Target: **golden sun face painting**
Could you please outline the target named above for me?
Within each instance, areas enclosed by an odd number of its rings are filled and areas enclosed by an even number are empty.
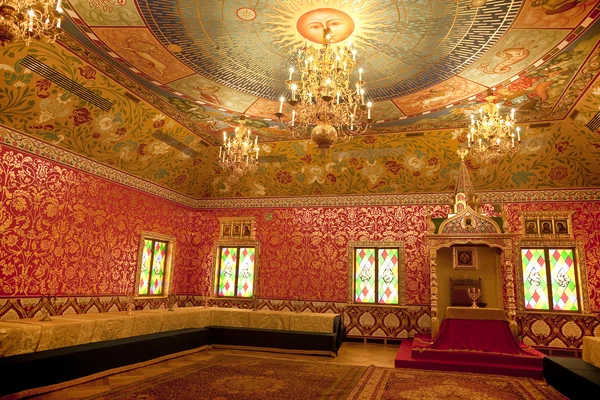
[[[359,0],[351,2],[344,0],[322,1],[292,1],[286,2],[266,2],[271,4],[264,10],[268,22],[266,31],[271,35],[273,45],[291,52],[296,48],[304,44],[305,40],[318,44],[323,44],[323,31],[328,27],[332,33],[330,43],[335,44],[343,43],[348,40],[352,41],[354,47],[361,51],[366,49],[365,45],[370,42],[369,37],[381,37],[375,32],[389,31],[393,24],[398,22],[401,17],[396,1],[388,1],[374,2],[366,0]]]
[[[353,33],[355,26],[354,20],[346,13],[338,9],[328,8],[318,8],[307,12],[301,15],[296,24],[296,28],[301,35],[308,40],[315,43],[323,43],[323,36],[326,29],[329,30],[331,44],[342,42],[346,39]]]

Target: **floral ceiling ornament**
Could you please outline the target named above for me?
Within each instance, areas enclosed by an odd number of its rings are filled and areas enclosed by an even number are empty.
[[[7,44],[14,41],[24,41],[26,46],[30,45],[32,39],[41,39],[50,43],[54,42],[58,38],[63,17],[62,0],[0,0],[0,45],[4,47]]]
[[[514,115],[515,111],[513,108],[510,113],[503,116],[501,113],[500,104],[495,104],[491,101],[484,104],[479,110],[478,117],[473,114],[471,116],[471,126],[467,138],[467,147],[466,151],[473,156],[477,157],[484,161],[494,164],[498,163],[503,157],[514,154],[516,151],[515,143],[521,144],[521,135],[520,128],[516,127],[516,123]]]
[[[280,99],[279,112],[275,114],[281,125],[290,130],[294,138],[306,138],[309,131],[312,140],[323,152],[339,140],[347,142],[354,136],[364,133],[372,125],[371,112],[371,102],[366,100],[365,83],[362,79],[363,69],[358,67],[357,59],[357,50],[352,48],[350,42],[343,46],[331,46],[331,30],[327,27],[323,32],[323,42],[320,48],[309,47],[307,39],[304,47],[299,49],[296,58],[300,80],[294,80],[295,69],[291,66],[286,84],[290,91],[287,103],[292,107],[291,119],[284,123],[283,105],[285,100],[284,95]]]
[[[247,172],[251,172],[257,169],[259,151],[258,140],[258,136],[254,135],[254,140],[250,137],[251,131],[246,125],[245,116],[241,115],[239,122],[239,126],[235,128],[234,135],[229,137],[225,131],[223,134],[223,144],[220,148],[219,157],[219,163],[224,171],[231,173],[233,177],[238,178]]]

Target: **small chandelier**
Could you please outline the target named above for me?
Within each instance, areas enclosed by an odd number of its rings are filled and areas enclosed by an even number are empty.
[[[223,144],[220,148],[219,157],[219,163],[224,171],[230,172],[234,177],[239,178],[247,172],[252,172],[257,169],[259,149],[258,143],[258,136],[254,135],[254,141],[250,136],[251,130],[246,125],[245,116],[241,115],[239,121],[239,126],[235,127],[234,135],[229,137],[225,131],[223,134]]]
[[[513,108],[510,113],[503,117],[500,113],[500,104],[495,104],[489,101],[479,109],[479,116],[471,115],[471,124],[470,131],[467,135],[468,149],[470,154],[492,164],[498,163],[502,157],[514,154],[516,151],[515,142],[521,144],[521,139],[520,128],[516,126],[514,115],[515,111]]]
[[[323,151],[329,148],[338,140],[347,142],[354,136],[364,133],[372,124],[371,113],[371,101],[365,101],[366,96],[364,87],[365,83],[362,79],[363,69],[358,67],[356,49],[352,49],[349,41],[346,46],[335,47],[330,44],[330,28],[323,31],[323,43],[321,48],[308,47],[308,39],[303,47],[299,49],[297,55],[297,68],[301,80],[294,80],[295,67],[289,69],[290,74],[286,84],[290,91],[287,103],[293,108],[290,122],[282,122],[285,97],[280,98],[279,112],[275,114],[282,126],[290,130],[294,139],[306,138],[309,131],[312,141]]]
[[[32,39],[42,39],[50,43],[54,42],[58,38],[63,16],[61,4],[62,0],[0,0],[0,45],[3,47],[8,43],[19,40],[24,41],[26,46],[30,45]]]

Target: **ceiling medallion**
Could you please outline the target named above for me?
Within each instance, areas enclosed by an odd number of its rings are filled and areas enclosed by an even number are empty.
[[[41,39],[50,43],[54,42],[58,38],[63,17],[61,4],[62,0],[0,0],[0,45],[4,47],[7,44],[16,41],[24,41],[26,46],[30,45],[32,39]]]
[[[254,135],[254,140],[250,137],[251,131],[246,125],[245,116],[241,115],[239,121],[239,126],[235,127],[234,135],[229,137],[225,131],[223,134],[223,144],[220,148],[219,157],[219,163],[224,171],[231,173],[233,177],[238,178],[246,173],[255,171],[257,167],[259,150],[258,141],[258,136]]]
[[[510,113],[503,116],[500,111],[500,104],[496,104],[489,102],[483,105],[480,109],[477,118],[473,113],[471,116],[471,125],[469,133],[467,135],[467,149],[463,150],[485,162],[496,164],[504,157],[512,155],[516,152],[516,148],[515,143],[521,144],[521,135],[520,128],[516,127],[516,123],[514,115],[515,111],[513,108]]]
[[[324,151],[338,141],[348,142],[352,137],[363,133],[372,125],[371,112],[371,102],[366,100],[365,83],[362,79],[363,69],[358,67],[356,49],[352,49],[349,41],[345,46],[335,46],[330,45],[332,36],[330,28],[324,28],[323,33],[323,42],[320,48],[309,47],[307,39],[304,47],[299,49],[297,55],[297,70],[300,76],[300,80],[294,80],[295,69],[291,66],[289,78],[285,83],[290,91],[287,103],[292,107],[291,118],[283,122],[283,113],[284,95],[280,99],[279,112],[275,114],[282,126],[290,130],[294,139],[307,138],[309,131],[311,140]]]

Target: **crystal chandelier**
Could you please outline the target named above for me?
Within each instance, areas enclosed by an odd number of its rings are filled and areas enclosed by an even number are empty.
[[[515,110],[513,108],[510,114],[503,116],[500,113],[500,105],[489,102],[480,107],[478,118],[471,114],[471,124],[470,131],[467,135],[468,149],[470,154],[483,160],[494,164],[499,162],[502,157],[510,155],[516,151],[515,142],[521,144],[521,137],[520,128],[516,126],[514,115]]]
[[[29,46],[32,39],[42,39],[48,42],[52,43],[58,38],[63,16],[61,4],[62,0],[0,0],[0,45],[4,46],[8,43],[18,40],[24,41],[26,46]]]
[[[219,157],[219,163],[224,171],[230,172],[234,177],[239,178],[247,172],[251,172],[257,169],[259,149],[258,143],[258,137],[254,134],[254,141],[250,136],[251,131],[246,125],[245,116],[240,116],[239,125],[235,128],[234,135],[229,137],[225,131],[223,134],[223,144],[220,148]]]
[[[297,69],[300,79],[294,80],[295,69],[291,66],[289,78],[286,82],[289,92],[289,98],[286,103],[293,107],[291,117],[284,122],[283,105],[286,97],[280,97],[279,112],[275,114],[282,126],[290,130],[294,138],[306,138],[309,132],[312,140],[321,150],[329,149],[338,140],[347,142],[354,136],[364,133],[372,124],[371,113],[371,101],[365,101],[366,96],[364,87],[365,83],[362,79],[363,69],[358,67],[356,49],[352,49],[349,41],[344,47],[330,45],[330,29],[326,28],[323,34],[323,45],[319,48],[309,47],[307,39],[304,47],[300,48],[297,54]]]

